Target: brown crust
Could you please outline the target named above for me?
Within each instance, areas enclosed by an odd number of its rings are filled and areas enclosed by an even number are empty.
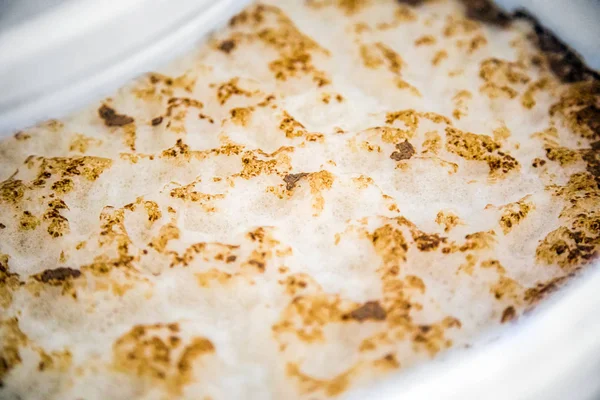
[[[297,182],[304,177],[308,175],[308,173],[300,173],[296,174],[289,174],[285,176],[283,180],[286,184],[286,188],[288,191],[293,190]]]
[[[405,141],[396,145],[397,151],[394,151],[390,156],[390,158],[397,161],[406,160],[410,159],[415,153],[415,150],[411,143],[406,140]]]
[[[365,320],[373,320],[380,321],[385,320],[387,314],[384,308],[380,305],[378,301],[370,301],[365,303],[365,304],[354,310],[348,314],[343,316],[343,319],[352,319],[361,322]]]
[[[540,50],[546,57],[550,68],[557,77],[564,83],[570,83],[595,80],[600,80],[600,74],[586,65],[578,54],[563,42],[551,31],[543,26],[535,17],[525,10],[520,9],[511,14],[507,14],[490,0],[460,0],[465,7],[466,16],[473,20],[501,27],[506,27],[515,19],[524,19],[533,25],[535,35],[532,39]],[[396,0],[400,3],[417,6],[425,2],[425,0]]]
[[[232,40],[224,40],[224,41],[220,43],[218,47],[219,49],[227,54],[228,54],[235,49],[236,45],[236,43]]]
[[[570,83],[582,81],[596,80],[600,80],[600,74],[586,66],[578,54],[570,48],[548,29],[541,25],[537,19],[526,11],[522,10],[517,10],[512,17],[514,19],[525,19],[533,25],[536,37],[534,39],[538,47],[546,56],[550,67],[556,76],[564,83]]]
[[[36,275],[35,278],[40,281],[44,283],[53,282],[59,282],[64,281],[70,278],[77,278],[81,276],[81,272],[75,269],[64,267],[58,267],[60,268],[44,270],[42,273]]]
[[[122,126],[134,122],[134,119],[131,117],[123,114],[119,114],[113,109],[104,104],[98,109],[98,115],[103,119],[105,124],[110,127],[111,126]]]
[[[509,25],[511,21],[511,17],[494,4],[491,0],[461,0],[466,8],[466,14],[468,18],[482,22],[503,27]]]
[[[417,6],[422,4],[426,1],[424,0],[397,0],[399,3],[413,6]]]
[[[516,311],[514,307],[513,306],[509,306],[503,311],[501,319],[501,323],[504,324],[510,322],[516,318]]]

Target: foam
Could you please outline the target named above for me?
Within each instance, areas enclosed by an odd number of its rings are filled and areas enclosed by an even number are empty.
[[[521,21],[505,29],[466,21],[458,1],[437,1],[413,9],[391,0],[372,2],[315,2],[274,1],[250,8],[194,52],[164,70],[131,83],[102,103],[135,122],[113,126],[98,115],[100,103],[60,121],[49,121],[0,142],[0,308],[0,354],[8,368],[0,371],[0,397],[113,399],[210,398],[328,398],[431,359],[449,348],[464,348],[535,306],[551,289],[588,264],[600,245],[593,229],[600,197],[589,162],[581,158],[565,165],[547,158],[547,146],[574,149],[582,157],[593,138],[574,133],[567,107],[552,116],[548,111],[569,87],[530,60],[539,53],[525,38],[531,29]],[[543,77],[548,83],[534,94],[531,109],[522,100],[530,85]],[[390,157],[406,139],[416,154],[399,161]],[[51,221],[66,220],[69,228],[53,238],[48,231]],[[129,359],[123,343],[147,351]],[[51,157],[66,157],[81,163],[67,168]],[[456,225],[444,225],[439,213],[458,217]],[[67,205],[53,214],[48,203],[60,199]],[[481,71],[483,61],[498,58],[491,71]],[[424,35],[434,35],[434,44],[415,45]],[[96,172],[91,158],[100,157],[105,166]],[[441,49],[448,53],[437,65],[433,60]],[[593,248],[587,253],[577,237]],[[208,340],[213,348],[194,346]],[[450,143],[449,126],[457,139]],[[546,238],[551,250],[539,244]]]

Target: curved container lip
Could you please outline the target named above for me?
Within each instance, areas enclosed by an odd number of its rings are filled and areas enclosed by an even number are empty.
[[[68,1],[0,31],[0,138],[46,119],[64,116],[85,104],[109,94],[136,76],[155,68],[182,54],[214,29],[219,27],[248,4],[251,0],[180,0],[173,2],[166,0],[79,0]]]

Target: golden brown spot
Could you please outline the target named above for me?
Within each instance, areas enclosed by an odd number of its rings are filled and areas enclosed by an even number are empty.
[[[325,201],[323,196],[322,191],[330,189],[332,187],[334,180],[334,175],[327,171],[324,170],[312,173],[308,176],[311,193],[314,197],[313,204],[313,208],[315,211],[314,215],[318,215],[323,210]]]
[[[102,144],[102,141],[98,139],[90,137],[80,134],[76,134],[71,141],[69,148],[70,151],[76,151],[80,153],[85,153],[90,146],[98,146]]]
[[[521,286],[518,282],[513,279],[503,276],[499,276],[498,280],[490,289],[490,291],[498,301],[504,298],[509,297],[513,300],[519,299],[521,291]]]
[[[291,138],[298,137],[305,135],[307,132],[305,128],[301,123],[296,120],[285,111],[283,113],[283,117],[278,128],[285,132],[287,138]]]
[[[355,182],[360,189],[362,189],[366,188],[370,185],[374,184],[374,183],[373,179],[369,177],[364,175],[360,175],[360,176],[352,178],[353,182]]]
[[[285,280],[279,282],[285,285],[287,294],[293,297],[297,296],[300,293],[315,288],[320,290],[320,286],[310,275],[303,273],[300,273],[288,276]]]
[[[226,284],[232,277],[232,274],[227,273],[214,268],[212,268],[206,272],[196,273],[195,275],[197,279],[198,285],[203,288],[209,288],[212,282],[217,282],[222,285]]]
[[[18,288],[21,282],[18,274],[11,271],[9,267],[9,256],[5,254],[0,253],[0,308],[6,308],[11,304],[12,300],[12,292]],[[2,376],[0,371],[0,382]],[[1,366],[0,369],[1,372]]]
[[[384,268],[390,275],[398,275],[399,271],[399,267],[402,262],[406,260],[406,253],[408,250],[408,245],[401,231],[388,224],[376,229],[370,237],[376,252],[382,257]]]
[[[485,83],[479,90],[491,98],[504,97],[515,98],[519,92],[513,87],[528,83],[530,80],[529,76],[524,72],[524,68],[519,62],[511,62],[495,58],[490,58],[482,61],[480,68],[480,77]]]
[[[566,166],[577,162],[581,160],[581,156],[579,152],[566,147],[556,146],[552,146],[548,145],[545,148],[547,158],[552,161],[558,162],[562,166]]]
[[[445,243],[447,239],[436,234],[428,234],[423,232],[417,231],[413,231],[412,235],[414,240],[417,247],[420,251],[433,251],[437,249],[441,245],[439,244]]]
[[[503,211],[499,223],[505,235],[507,234],[527,216],[529,212],[535,209],[535,204],[529,200],[530,196],[526,196],[518,201],[513,203],[508,204],[499,208]]]
[[[448,52],[445,50],[440,50],[436,52],[431,62],[433,66],[438,66],[443,60],[448,58]]]
[[[74,184],[73,180],[69,178],[65,178],[57,181],[51,186],[51,189],[60,194],[64,194],[68,193],[74,189]]]
[[[442,147],[441,136],[435,131],[425,132],[425,139],[422,145],[423,149],[423,154],[427,154],[430,153],[434,154],[438,154]]]
[[[535,94],[540,91],[547,89],[551,83],[550,79],[546,78],[541,78],[529,84],[521,99],[522,105],[527,109],[532,109],[536,104],[535,98]]]
[[[446,150],[468,160],[486,161],[490,169],[490,176],[502,176],[513,170],[518,170],[520,166],[519,162],[512,156],[504,152],[500,151],[500,145],[494,141],[491,137],[484,135],[480,135],[468,132],[463,132],[455,128],[446,127]]]
[[[0,320],[0,332],[2,332],[2,339],[0,342],[0,384],[3,379],[12,369],[21,364],[22,360],[19,349],[29,341],[26,335],[20,330],[18,320],[18,319],[14,317],[10,319]]]
[[[500,127],[493,130],[493,137],[495,141],[500,142],[504,141],[510,137],[511,133],[509,129],[505,126]]]
[[[467,101],[472,99],[472,93],[467,90],[459,90],[456,94],[452,99],[455,104],[456,108],[453,112],[453,116],[455,119],[459,119],[467,115],[468,110]]]
[[[345,391],[350,384],[352,376],[355,374],[355,369],[352,368],[341,374],[329,380],[317,379],[303,373],[297,364],[293,363],[288,363],[286,367],[286,374],[298,381],[301,393],[305,394],[309,394],[322,391],[326,396],[331,397],[336,396]]]
[[[61,210],[68,210],[67,205],[61,199],[57,199],[50,202],[46,211],[43,216],[43,220],[47,222],[48,224],[47,232],[54,238],[62,236],[70,232],[70,226],[68,221],[66,217],[61,214]]]
[[[289,17],[284,14],[280,9],[274,6],[258,5],[244,13],[240,14],[235,20],[236,25],[242,21],[246,22],[250,21],[258,31],[257,36],[262,42],[276,50],[279,54],[279,58],[269,63],[269,69],[273,72],[276,79],[284,81],[290,78],[307,75],[320,87],[329,83],[329,79],[325,73],[314,66],[312,57],[315,52],[327,55],[330,53],[321,47],[313,40],[298,29]],[[265,26],[267,19],[275,21],[276,26]]]
[[[436,38],[432,35],[423,35],[415,40],[415,46],[425,46],[434,45],[436,42]]]
[[[180,332],[177,324],[156,324],[152,325],[137,325],[118,339],[113,345],[113,353],[114,367],[119,371],[126,372],[155,384],[163,385],[164,389],[175,396],[181,395],[183,387],[191,382],[194,362],[202,356],[215,352],[215,347],[208,339],[200,337],[193,338],[188,345],[184,346],[181,340],[173,334]]]
[[[30,211],[23,211],[23,212],[19,220],[19,228],[26,231],[29,230],[34,230],[40,223],[39,219],[33,215]]]
[[[247,126],[248,122],[249,122],[252,115],[253,109],[252,107],[241,107],[239,108],[235,108],[231,110],[230,109],[231,121],[238,125],[243,126]]]
[[[446,18],[446,23],[443,30],[443,35],[447,37],[453,37],[461,35],[465,35],[477,32],[480,29],[479,24],[471,20],[462,18],[457,18],[450,16]]]
[[[174,223],[169,223],[162,226],[159,231],[158,236],[153,239],[148,245],[153,248],[160,253],[164,253],[169,242],[169,241],[179,239],[180,237],[180,229]]]
[[[9,179],[0,183],[0,200],[8,203],[12,203],[16,204],[23,198],[25,191],[29,188],[20,180]]]
[[[223,105],[234,95],[241,96],[251,97],[252,93],[239,87],[238,85],[239,81],[239,78],[232,78],[232,79],[219,85],[217,89],[217,98],[220,104]]]
[[[248,151],[243,153],[241,161],[242,163],[242,170],[238,175],[245,179],[249,179],[264,174],[281,174],[285,173],[291,169],[290,161],[290,157],[283,153],[278,153],[274,158],[268,157],[271,159],[263,160],[259,159],[257,155],[252,152]]]
[[[48,178],[55,174],[59,175],[61,178],[77,176],[81,176],[90,181],[94,181],[108,168],[112,165],[112,160],[108,158],[94,157],[90,156],[72,157],[55,157],[49,158],[38,156],[33,156],[26,159],[26,164],[30,169],[37,166],[39,173],[34,185],[43,185]]]

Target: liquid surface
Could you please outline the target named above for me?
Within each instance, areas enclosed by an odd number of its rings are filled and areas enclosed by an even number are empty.
[[[392,1],[287,1],[254,4],[190,55],[158,73],[145,76],[96,105],[61,121],[48,121],[0,143],[0,397],[36,399],[119,399],[328,398],[434,358],[446,349],[468,347],[483,333],[516,320],[593,259],[600,248],[599,85],[595,80],[563,84],[529,37],[533,28],[519,19],[506,26],[488,25],[467,18],[461,2],[436,0],[415,7]]]

